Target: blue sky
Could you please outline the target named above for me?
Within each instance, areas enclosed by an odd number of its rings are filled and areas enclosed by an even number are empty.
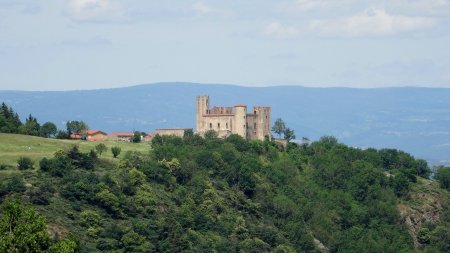
[[[177,81],[238,84],[248,86],[301,85],[315,87],[343,86],[360,88],[401,86],[450,87],[450,0],[390,0],[386,1],[342,0],[223,0],[219,1],[161,0],[0,0],[0,90],[63,90],[120,87],[147,83]]]

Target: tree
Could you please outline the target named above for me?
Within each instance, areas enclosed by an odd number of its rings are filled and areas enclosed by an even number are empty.
[[[67,131],[67,132],[69,136],[74,133],[78,134],[82,132],[83,131],[88,129],[88,125],[85,122],[81,121],[69,121],[66,123]]]
[[[286,128],[284,121],[280,118],[278,118],[275,122],[272,128],[272,131],[279,135],[279,138],[281,138],[281,134],[283,133],[284,135]]]
[[[0,224],[0,252],[22,253],[23,252],[51,252],[68,253],[75,252],[76,247],[76,243],[71,240],[63,240],[52,245],[52,242],[47,231],[44,217],[35,212],[32,208],[25,207],[17,200],[7,200],[3,206]]]
[[[435,177],[439,182],[442,188],[449,189],[450,189],[450,167],[446,167],[440,166],[437,170],[436,176]]]
[[[205,132],[204,137],[205,139],[210,140],[217,139],[218,137],[218,133],[216,131],[212,130],[209,130]]]
[[[308,146],[310,142],[309,138],[307,137],[302,137],[302,145],[304,145]]]
[[[0,236],[3,240],[0,240],[0,252],[44,252],[50,247],[50,239],[47,232],[44,218],[36,213],[33,209],[23,207],[18,200],[13,200],[7,202],[3,207],[2,219],[0,221]]]
[[[43,124],[40,129],[40,136],[43,137],[48,138],[56,135],[57,131],[57,128],[55,124],[51,122],[47,122]]]
[[[285,140],[289,141],[295,139],[296,137],[294,133],[294,130],[289,129],[291,128],[286,128],[284,132],[284,136]]]
[[[194,135],[194,133],[192,129],[187,129],[183,131],[185,132],[184,133],[183,138],[186,139],[192,138]]]
[[[22,124],[17,113],[16,114],[12,108],[13,107],[8,107],[4,102],[0,107],[0,132],[7,133],[17,133],[19,132],[19,128]]]
[[[116,146],[112,147],[111,146],[111,151],[112,153],[114,158],[118,158],[117,157],[120,153],[121,152],[121,148]]]
[[[428,178],[431,172],[428,166],[428,164],[425,160],[421,159],[420,159],[416,161],[416,175],[419,176],[426,178]]]
[[[133,137],[131,138],[131,142],[136,143],[142,142],[141,141],[142,137],[141,132],[137,131],[135,131]]]
[[[37,119],[30,114],[28,118],[27,117],[26,122],[25,124],[20,126],[19,128],[19,132],[22,134],[36,136],[38,136],[40,132],[40,126],[38,122],[37,123]]]
[[[60,139],[69,139],[70,136],[69,136],[67,132],[62,130],[58,130],[56,134],[55,138]]]
[[[101,156],[103,152],[106,152],[108,148],[107,148],[105,144],[101,143],[99,145],[98,143],[95,147],[96,150],[99,155]]]

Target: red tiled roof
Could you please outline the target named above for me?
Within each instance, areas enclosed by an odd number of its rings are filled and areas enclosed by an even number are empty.
[[[82,132],[82,134],[89,135],[93,135],[99,133],[105,134],[106,136],[106,133],[102,131],[98,130],[86,130]]]
[[[134,133],[132,132],[115,132],[111,133],[112,136],[121,137],[130,137],[134,136]]]

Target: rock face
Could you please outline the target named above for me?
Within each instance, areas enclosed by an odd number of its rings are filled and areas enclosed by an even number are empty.
[[[421,245],[417,237],[418,232],[422,227],[425,222],[435,223],[438,222],[443,211],[442,200],[443,195],[439,193],[439,188],[436,182],[420,178],[415,189],[412,189],[410,199],[408,202],[398,204],[397,207],[399,210],[405,224],[408,228],[411,235],[414,241],[414,245],[417,250]]]
[[[313,241],[316,247],[320,252],[324,253],[328,253],[330,252],[329,248],[326,247],[322,242],[315,238],[314,237]]]

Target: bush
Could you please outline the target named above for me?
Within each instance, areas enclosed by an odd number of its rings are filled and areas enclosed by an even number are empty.
[[[23,180],[19,175],[15,175],[10,178],[0,183],[0,197],[9,193],[14,193],[12,192],[19,193],[27,191]]]
[[[108,148],[107,148],[105,144],[101,143],[97,145],[96,144],[95,148],[98,154],[101,156],[103,152],[106,152]]]
[[[28,194],[32,203],[38,205],[48,205],[50,202],[51,194],[41,187],[40,187],[37,189],[32,191]]]
[[[47,159],[48,158],[43,158],[39,163],[40,169],[43,171],[49,171],[51,167],[51,160]]]
[[[120,153],[121,152],[121,148],[116,146],[115,146],[111,148],[111,152],[112,152],[114,158],[118,158],[117,157]]]
[[[7,170],[10,166],[2,164],[0,164],[0,170]]]
[[[142,142],[141,141],[142,136],[141,132],[137,131],[135,131],[133,137],[131,138],[131,142],[136,143]]]
[[[33,164],[34,164],[32,160],[28,157],[20,157],[17,162],[19,170],[22,170],[33,169]]]

